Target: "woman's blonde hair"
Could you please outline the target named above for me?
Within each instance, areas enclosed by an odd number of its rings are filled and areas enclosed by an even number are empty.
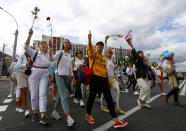
[[[112,48],[107,48],[106,53],[106,57],[107,55],[108,52],[113,52]]]
[[[47,42],[42,40],[43,41],[40,41],[38,45],[40,50],[40,45],[41,43],[45,43],[47,45],[47,49],[46,53],[48,53],[48,49],[49,50]]]

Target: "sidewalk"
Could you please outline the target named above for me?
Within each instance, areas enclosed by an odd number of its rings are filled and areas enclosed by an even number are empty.
[[[1,76],[0,81],[6,81],[11,80],[5,76]]]

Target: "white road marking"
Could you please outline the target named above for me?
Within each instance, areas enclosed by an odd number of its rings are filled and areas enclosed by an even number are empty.
[[[5,99],[3,103],[8,103],[12,102],[13,99]]]
[[[6,111],[6,110],[8,106],[9,105],[2,105],[4,106],[0,106],[0,112]]]
[[[1,115],[0,117],[0,121],[1,121],[3,117]]]
[[[125,91],[120,91],[120,92],[124,93],[128,93]]]
[[[184,96],[186,95],[186,80],[184,80],[179,86],[180,90],[179,95]]]
[[[139,106],[137,106],[133,108],[125,113],[125,115],[123,115],[119,116],[119,119],[122,120],[128,117],[141,109],[141,107]],[[95,129],[92,131],[104,131],[112,127],[113,125],[113,121],[112,120],[110,121]],[[155,96],[150,99],[150,102],[154,101],[156,99],[162,95],[159,94]]]

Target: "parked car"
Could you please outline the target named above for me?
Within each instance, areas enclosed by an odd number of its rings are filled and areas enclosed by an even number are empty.
[[[178,73],[177,75],[177,79],[180,80],[184,80],[186,78],[181,74],[183,73]]]

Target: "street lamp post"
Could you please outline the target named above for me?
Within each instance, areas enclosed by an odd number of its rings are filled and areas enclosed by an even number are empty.
[[[147,56],[147,62],[149,62],[149,58],[151,54],[152,53],[148,53]]]
[[[14,20],[16,23],[17,27],[15,33],[14,45],[13,52],[13,61],[15,61],[16,55],[17,42],[18,36],[18,23],[14,16],[7,11],[1,7],[0,8],[0,9],[4,11],[10,15]]]
[[[0,60],[0,79],[2,75],[2,73],[3,68],[2,67],[4,59],[4,54],[5,46],[5,42],[3,38],[3,37],[0,36],[0,38],[4,41],[2,53],[0,57],[1,57]]]

